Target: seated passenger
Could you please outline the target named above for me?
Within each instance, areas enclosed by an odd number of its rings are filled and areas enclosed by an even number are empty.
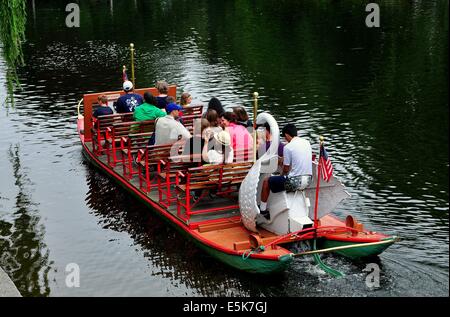
[[[113,110],[108,106],[108,100],[107,96],[103,95],[101,96],[99,96],[98,99],[99,107],[94,111],[93,116],[93,117],[97,118],[100,116],[107,115],[111,115],[113,114]]]
[[[249,117],[246,111],[242,106],[238,106],[233,108],[233,112],[236,114],[237,120],[237,124],[244,126],[245,128],[252,127],[253,127],[253,123],[250,119],[249,121]]]
[[[183,108],[183,109],[187,108],[191,106],[192,99],[191,95],[187,92],[185,92],[181,95],[180,100],[180,104]]]
[[[166,107],[170,104],[172,104],[170,103],[176,104],[176,100],[175,98],[171,96],[167,96],[166,98],[166,102],[167,106]]]
[[[267,122],[262,126],[265,128],[265,132],[264,139],[260,141],[261,140],[258,140],[260,144],[258,146],[258,157],[260,157],[267,152],[270,147],[273,137],[270,130],[270,126]],[[280,166],[283,162],[283,157],[284,147],[285,145],[279,140],[278,146],[278,150],[279,164]]]
[[[230,133],[231,139],[232,147],[235,153],[245,153],[240,157],[236,159],[239,161],[243,161],[251,159],[253,155],[249,155],[253,147],[253,138],[247,129],[242,126],[237,124],[236,115],[232,112],[225,112],[221,118],[221,124],[224,129]]]
[[[178,121],[182,124],[184,125],[184,123],[182,117],[184,113],[183,108],[179,105],[177,105],[176,100],[174,97],[170,96],[169,95],[166,99],[167,105],[165,110],[166,110],[167,113],[167,108],[170,106],[176,106],[181,107],[181,111],[180,109],[179,114],[177,120]]]
[[[155,145],[167,144],[176,142],[178,140],[183,139],[187,139],[191,138],[190,132],[178,121],[180,110],[182,110],[181,106],[174,104],[172,104],[167,107],[167,115],[158,119],[156,123],[155,130]]]
[[[187,141],[184,147],[183,151],[183,155],[188,155],[197,154],[201,155],[203,147],[205,142],[203,137],[208,131],[210,126],[208,120],[204,119],[201,119],[200,123],[197,121],[194,122],[194,136]]]
[[[141,105],[136,108],[133,115],[135,121],[136,121],[156,120],[158,118],[166,116],[166,112],[156,107],[156,102],[157,104],[156,98],[149,92],[144,93],[144,98],[145,102]]]
[[[143,99],[141,95],[133,93],[133,85],[131,81],[125,81],[123,84],[123,90],[124,90],[126,94],[122,96],[116,101],[115,106],[117,113],[128,113],[133,112],[135,108],[143,103]]]
[[[206,118],[209,123],[211,129],[215,134],[220,132],[224,130],[223,129],[220,125],[219,119],[220,119],[217,113],[214,109],[211,109],[207,110],[204,116],[204,118]]]
[[[214,146],[211,148],[209,144],[211,136],[213,135],[213,131],[207,131],[207,133],[204,133],[204,144],[202,152],[202,159],[207,163],[214,165],[224,164],[228,164],[233,163],[234,156],[233,149],[231,146],[231,139],[230,134],[226,131],[222,131],[214,135]]]
[[[270,213],[267,209],[267,202],[271,191],[275,193],[281,192],[286,190],[291,192],[304,189],[310,184],[312,177],[312,151],[310,143],[306,140],[297,136],[297,128],[292,124],[288,124],[283,128],[282,133],[289,143],[284,148],[284,166],[281,176],[272,176],[264,179],[261,195],[261,200],[260,211],[262,216],[269,220],[270,218]]]
[[[225,111],[220,101],[220,100],[215,97],[214,97],[209,101],[207,110],[215,110],[217,113],[220,118],[224,112],[225,114]]]
[[[163,81],[159,81],[156,83],[156,87],[157,89],[159,94],[156,98],[157,100],[157,104],[156,106],[161,109],[166,109],[166,108],[168,104],[167,100],[169,89],[167,82]]]

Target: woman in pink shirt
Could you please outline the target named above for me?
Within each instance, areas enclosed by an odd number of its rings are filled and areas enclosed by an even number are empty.
[[[231,137],[231,142],[233,150],[235,154],[235,158],[237,162],[247,161],[252,159],[253,139],[251,135],[247,129],[241,125],[237,124],[237,119],[236,115],[232,112],[225,112],[221,117],[221,123],[222,127],[228,131]]]

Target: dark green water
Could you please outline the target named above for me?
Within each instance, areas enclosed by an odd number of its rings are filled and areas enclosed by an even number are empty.
[[[151,1],[80,1],[81,28],[65,28],[65,4],[55,1],[28,2],[27,42],[23,46],[26,65],[17,71],[23,88],[15,91],[15,106],[0,110],[0,264],[10,275],[24,295],[57,296],[99,295],[184,296],[252,295],[259,296],[448,296],[449,255],[448,112],[448,1],[385,1],[381,2],[381,28],[371,30],[365,26],[365,3],[361,1],[250,1]],[[317,136],[325,135],[335,170],[353,196],[337,209],[337,215],[353,214],[370,229],[400,235],[403,240],[380,256],[381,287],[372,291],[365,284],[365,263],[353,263],[339,257],[325,256],[325,262],[347,273],[344,279],[335,280],[316,271],[310,258],[297,262],[283,275],[264,279],[237,272],[210,258],[153,215],[141,204],[85,162],[76,133],[76,103],[84,93],[119,89],[121,84],[121,66],[128,61],[128,46],[131,41],[137,46],[136,77],[138,87],[152,86],[157,79],[165,79],[194,95],[197,101],[207,102],[213,95],[219,97],[227,107],[241,103],[249,107],[252,91],[258,91],[261,96],[261,110],[270,111],[281,123],[295,122],[317,151]],[[78,263],[81,271],[81,288],[72,289],[65,286],[67,263]],[[0,61],[0,97],[6,99],[5,62]]]

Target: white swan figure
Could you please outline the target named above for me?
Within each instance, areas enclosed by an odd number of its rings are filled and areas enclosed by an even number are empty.
[[[278,155],[279,137],[280,133],[278,125],[275,119],[268,113],[265,112],[258,115],[256,121],[257,125],[268,123],[271,129],[271,133],[274,137],[268,150],[263,156],[258,159],[252,167],[241,185],[239,193],[239,202],[242,220],[245,227],[253,232],[257,232],[255,219],[259,212],[258,204],[259,198],[260,180],[264,179],[264,175],[274,173],[278,167]]]

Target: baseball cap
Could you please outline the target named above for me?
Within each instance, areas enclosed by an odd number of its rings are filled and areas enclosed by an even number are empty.
[[[133,89],[133,83],[130,81],[125,81],[123,84],[123,90],[125,91],[129,91]]]
[[[182,110],[183,108],[179,105],[178,105],[175,103],[172,103],[168,104],[166,108],[166,112],[169,114],[173,111],[178,110]]]

